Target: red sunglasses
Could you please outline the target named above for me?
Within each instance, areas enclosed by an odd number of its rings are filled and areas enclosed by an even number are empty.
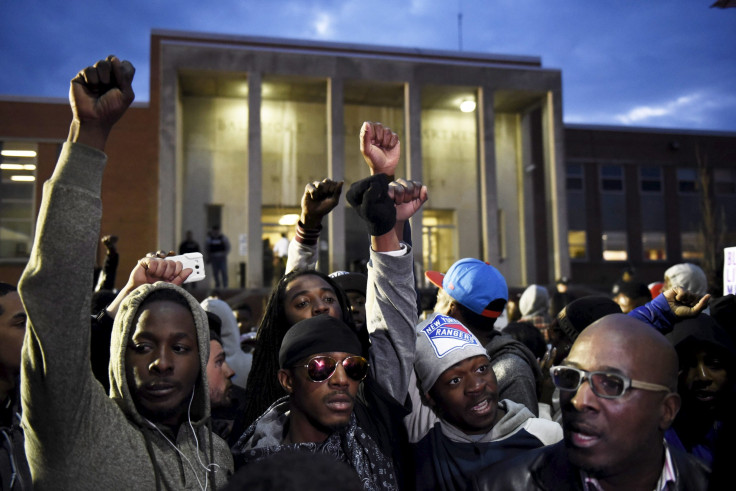
[[[316,382],[323,382],[329,379],[335,372],[338,362],[333,357],[321,355],[312,358],[303,367],[307,368],[307,374],[311,381]],[[348,356],[340,362],[347,376],[355,381],[361,382],[367,375],[369,364],[367,360],[361,356]]]

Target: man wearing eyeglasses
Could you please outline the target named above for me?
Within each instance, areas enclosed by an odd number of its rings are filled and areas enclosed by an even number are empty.
[[[475,477],[474,488],[482,490],[523,489],[635,490],[698,490],[707,488],[708,470],[688,455],[665,445],[664,434],[680,409],[680,398],[676,391],[678,368],[677,355],[665,337],[646,324],[624,314],[611,314],[593,323],[580,334],[567,357],[561,364],[551,369],[552,380],[561,393],[561,400],[564,441],[555,445],[528,452],[500,466],[491,466]]]

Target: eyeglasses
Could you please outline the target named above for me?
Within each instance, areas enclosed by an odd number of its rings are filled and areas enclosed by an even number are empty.
[[[550,370],[551,377],[555,386],[561,390],[568,391],[577,391],[583,382],[587,379],[594,394],[599,397],[609,399],[621,398],[626,392],[630,388],[652,391],[661,391],[670,392],[670,388],[665,386],[631,379],[621,374],[609,372],[597,371],[592,372],[568,366],[552,366]]]
[[[302,366],[307,368],[308,377],[314,382],[322,382],[328,380],[335,372],[338,361],[329,356],[315,356],[309,360],[307,364]],[[366,377],[368,370],[369,364],[367,360],[361,356],[349,356],[340,362],[347,376],[356,381],[360,382]]]

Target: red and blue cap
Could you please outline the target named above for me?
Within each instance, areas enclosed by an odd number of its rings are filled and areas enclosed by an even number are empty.
[[[474,258],[465,258],[454,263],[444,275],[435,271],[428,271],[424,274],[433,284],[443,289],[449,296],[462,305],[480,316],[491,318],[498,318],[502,312],[504,306],[508,299],[508,288],[505,279],[497,269],[489,264]],[[500,304],[500,310],[490,308],[490,304],[497,300],[504,300],[503,305],[496,301],[495,308]]]

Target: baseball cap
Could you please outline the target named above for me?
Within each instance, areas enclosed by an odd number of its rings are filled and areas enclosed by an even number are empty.
[[[361,273],[342,271],[337,271],[330,274],[329,277],[333,279],[343,291],[356,291],[360,293],[364,296],[366,296],[367,282],[367,277]]]
[[[424,274],[432,283],[441,288],[452,298],[475,313],[484,317],[493,318],[499,317],[503,309],[503,305],[497,310],[489,308],[489,304],[496,300],[504,300],[504,306],[508,298],[508,288],[505,279],[497,269],[489,264],[474,258],[465,258],[454,263],[444,275],[435,271],[428,271]]]
[[[707,278],[701,267],[691,263],[681,263],[673,266],[666,270],[664,275],[665,280],[669,279],[668,287],[681,287],[699,296],[706,295],[708,288],[708,283]]]

